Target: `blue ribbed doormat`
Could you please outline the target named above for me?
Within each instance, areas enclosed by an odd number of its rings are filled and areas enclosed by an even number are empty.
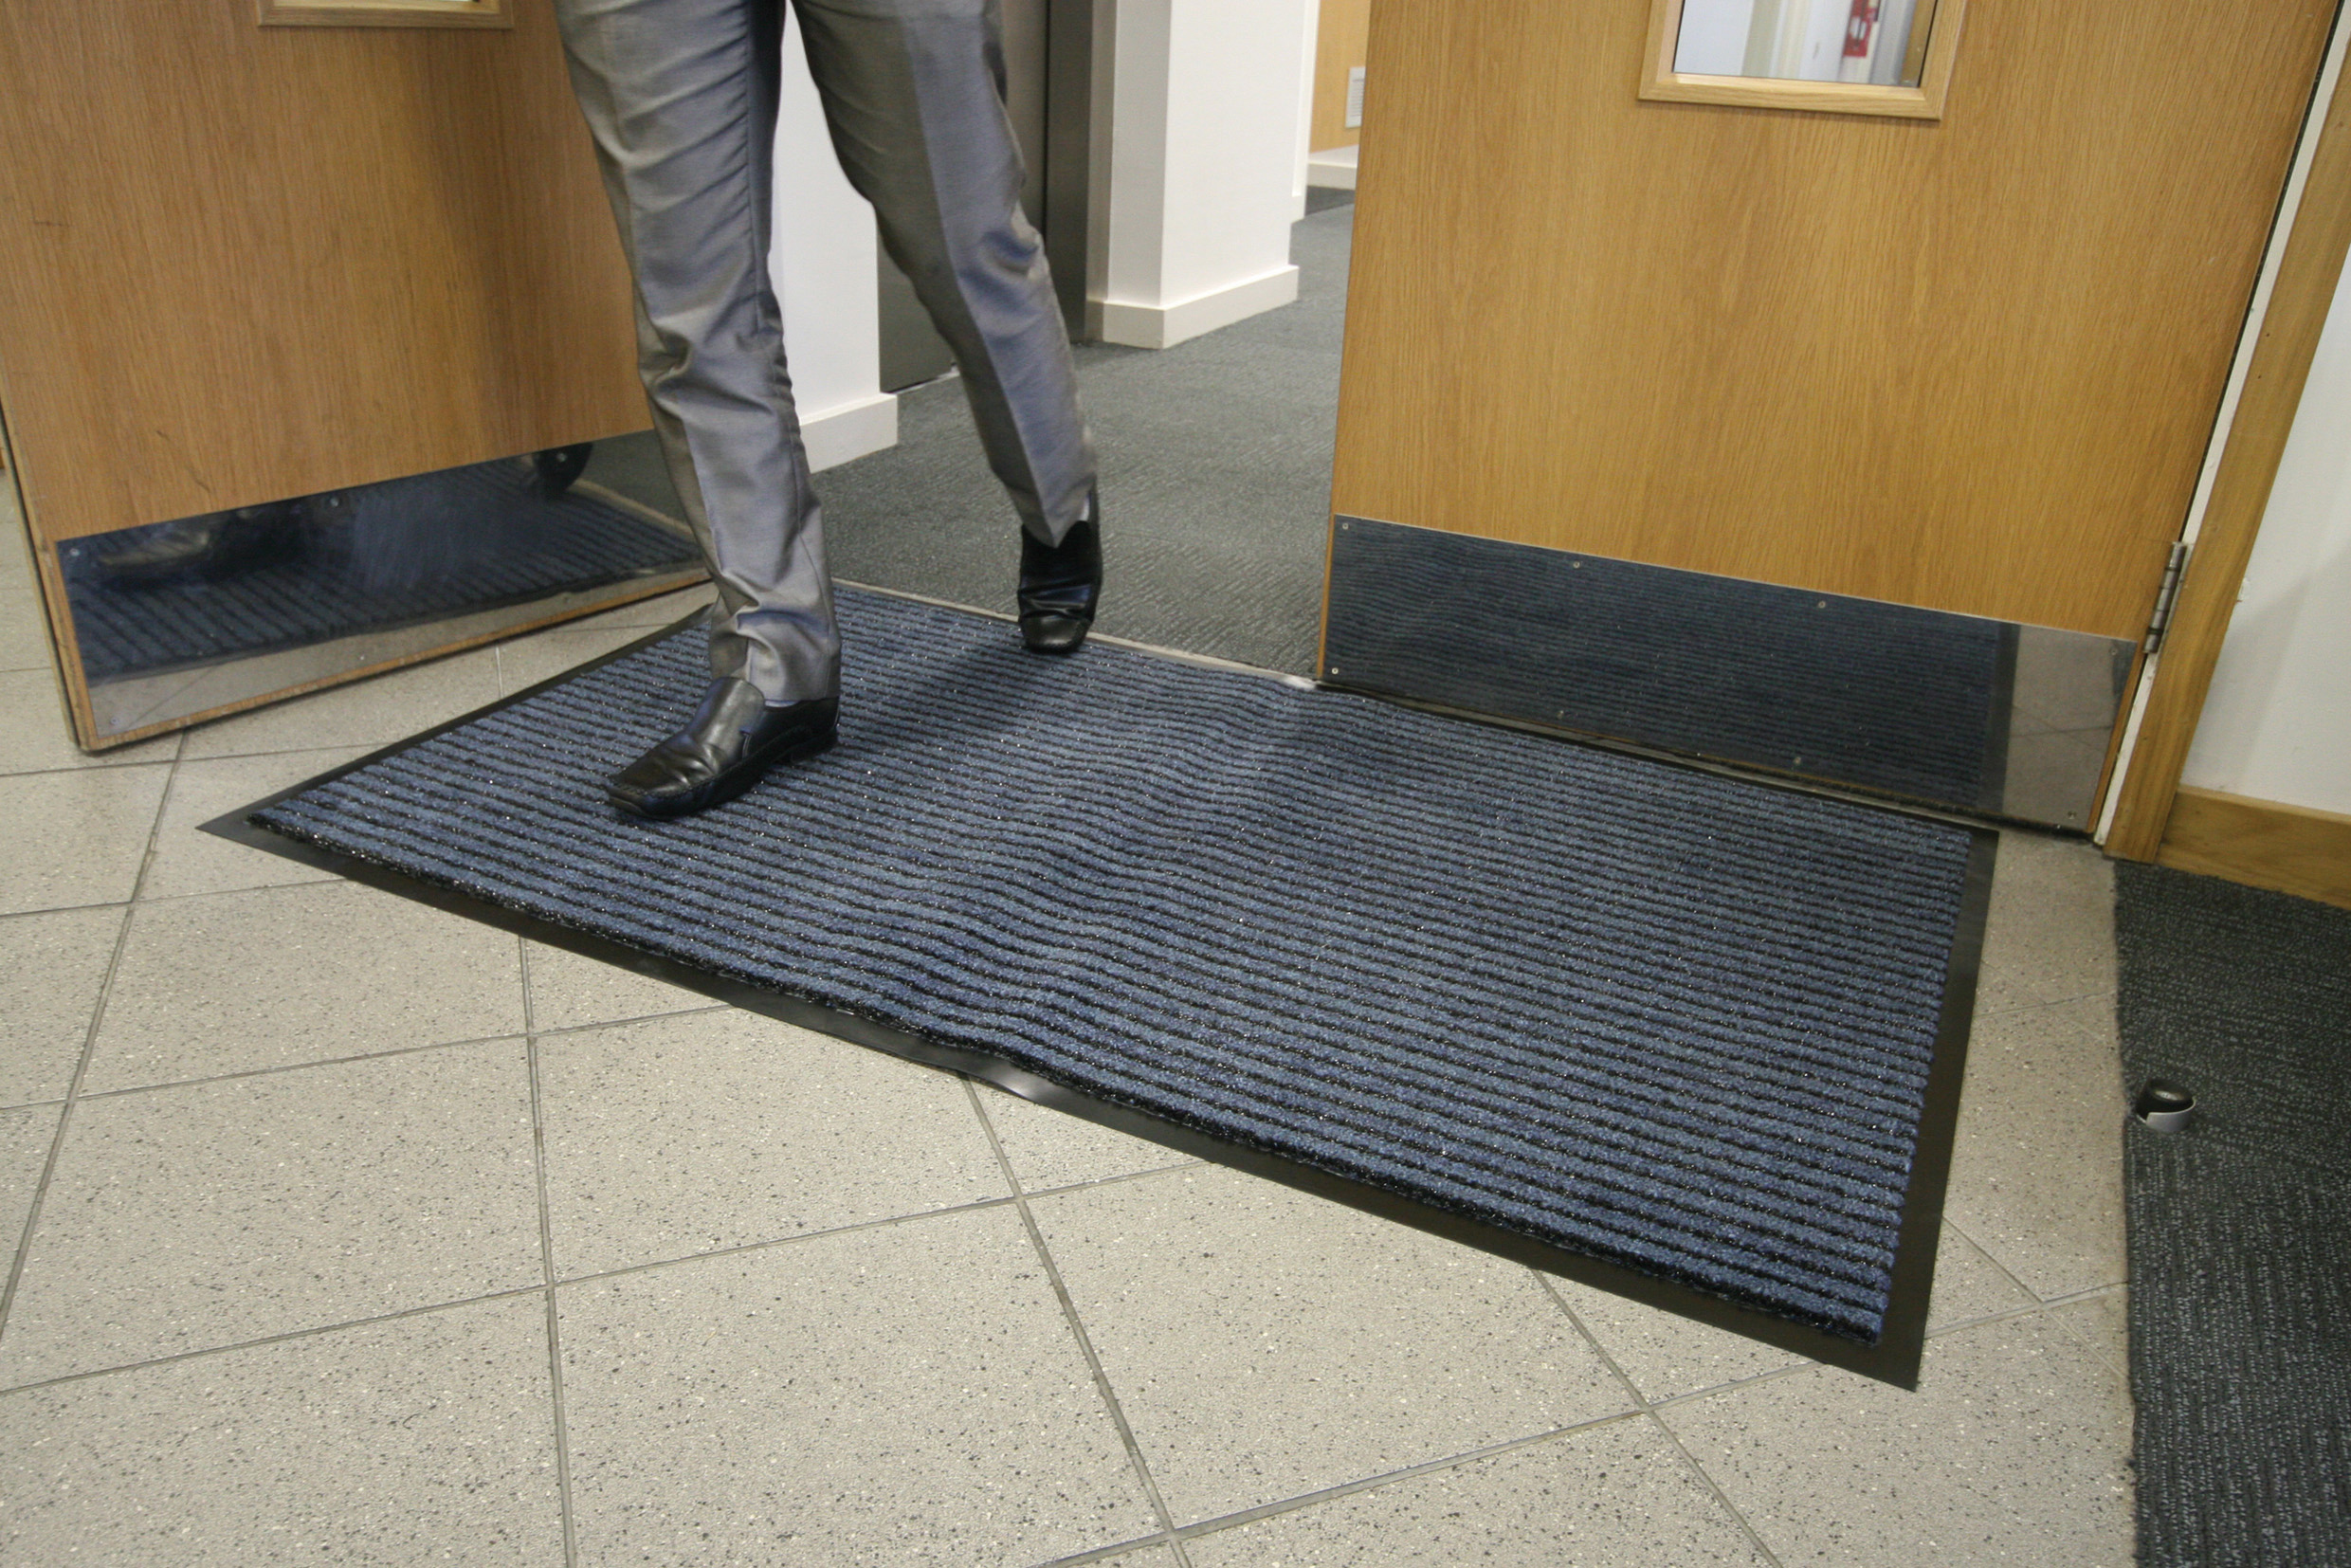
[[[1470,1226],[1474,1239],[1510,1238],[1867,1345],[1886,1336],[1898,1275],[1914,1278],[1922,1318],[1989,851],[1977,830],[1096,643],[1066,661],[1027,655],[1002,621],[848,590],[842,745],[712,813],[662,826],[619,818],[597,780],[682,720],[705,681],[702,633],[683,629],[263,805],[251,821],[453,900],[612,941],[692,975],[797,998],[1034,1075],[1080,1098]]]

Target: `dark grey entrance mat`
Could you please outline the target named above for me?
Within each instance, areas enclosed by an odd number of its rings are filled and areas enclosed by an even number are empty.
[[[2199,1104],[2188,1128],[2165,1135],[2132,1122],[2125,1142],[2131,1372],[2136,1412],[2140,1559],[2158,1565],[2351,1564],[2351,912],[2172,870],[2118,865],[2119,1025],[2128,1088],[2159,1076],[2190,1088]]]
[[[264,805],[254,820],[489,919],[500,909],[617,957],[642,954],[734,999],[797,998],[827,1011],[785,1015],[991,1077],[1012,1087],[1892,1378],[1914,1376],[1989,866],[1991,834],[1098,644],[1065,662],[1026,655],[1001,621],[874,594],[848,592],[843,745],[711,814],[665,826],[618,819],[595,781],[680,720],[704,681],[701,633],[684,629]]]

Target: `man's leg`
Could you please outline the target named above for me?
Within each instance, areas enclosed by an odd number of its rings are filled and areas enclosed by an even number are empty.
[[[839,649],[820,524],[785,366],[780,317],[767,265],[782,0],[556,0],[575,89],[591,130],[635,284],[640,362],[656,428],[683,508],[700,539],[718,593],[710,635],[714,674],[746,680],[770,704],[835,696]]]
[[[783,0],[556,0],[574,86],[592,137],[635,284],[641,371],[672,478],[718,590],[709,629],[713,682],[692,721],[606,782],[614,804],[638,815],[671,816],[715,805],[749,787],[770,764],[810,755],[831,743],[840,656],[820,523],[784,362],[780,314],[767,268]]]
[[[1095,456],[1078,404],[1074,366],[1040,237],[1019,208],[1023,165],[1004,104],[1001,31],[995,0],[793,0],[834,144],[851,185],[875,208],[882,239],[955,354],[987,455],[1020,518],[1024,533],[1022,622],[1032,647],[1072,647],[1091,621],[1100,578]],[[1034,611],[1055,611],[1068,624],[1041,642]]]

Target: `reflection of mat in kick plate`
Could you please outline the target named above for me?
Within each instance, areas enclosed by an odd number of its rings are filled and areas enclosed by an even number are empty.
[[[1064,661],[1029,656],[1001,621],[850,591],[842,745],[702,817],[654,826],[617,817],[597,780],[681,721],[706,680],[702,633],[683,629],[283,795],[225,831],[851,1038],[975,1073],[1063,1107],[1898,1382],[1915,1377],[1993,839],[1978,831],[1100,645]]]
[[[224,572],[156,583],[122,584],[107,581],[100,558],[153,530],[131,530],[68,544],[64,559],[80,655],[88,680],[102,681],[288,648],[694,567],[701,561],[691,536],[611,504],[584,489],[549,499],[531,489],[527,463],[483,464],[345,491],[341,511],[298,524],[289,548]]]

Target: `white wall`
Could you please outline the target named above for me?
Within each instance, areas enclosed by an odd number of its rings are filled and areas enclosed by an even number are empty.
[[[1840,81],[1845,64],[1843,49],[1851,9],[1850,0],[1685,0],[1674,66],[1685,73],[1737,76],[1757,75],[1820,81]],[[1900,81],[1914,0],[1881,0],[1868,80],[1886,85]]]
[[[1676,47],[1674,69],[1684,73],[1732,76],[1744,75],[1750,27],[1755,15],[1754,0],[1686,0]]]
[[[775,160],[774,228],[770,265],[783,311],[788,361],[812,468],[821,469],[893,445],[897,438],[896,398],[879,390],[877,239],[870,207],[847,184],[829,138],[794,19],[787,28]]]
[[[2182,779],[2191,786],[2330,811],[2351,813],[2351,290],[2339,286],[2283,459]]]
[[[1289,263],[1290,226],[1299,211],[1297,178],[1308,29],[1302,10],[1313,0],[1121,0],[1116,27],[1107,255],[1102,309],[1102,335],[1110,341],[1160,349],[1297,298],[1297,271]]]

